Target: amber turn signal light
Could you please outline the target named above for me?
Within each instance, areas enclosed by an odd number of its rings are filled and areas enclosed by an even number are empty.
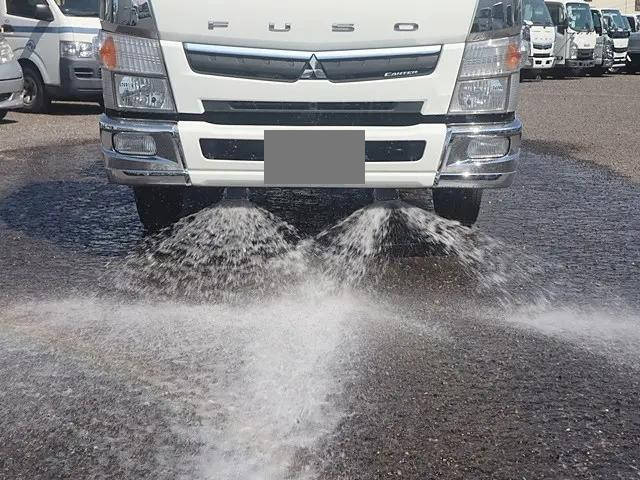
[[[117,65],[117,57],[116,46],[113,37],[107,35],[100,48],[99,53],[100,59],[102,63],[107,69],[112,70],[116,69]]]

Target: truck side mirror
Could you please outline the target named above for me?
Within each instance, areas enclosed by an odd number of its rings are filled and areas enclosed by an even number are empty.
[[[35,13],[34,17],[38,20],[48,22],[52,22],[54,19],[53,14],[49,6],[42,3],[35,6]]]
[[[595,32],[599,35],[602,35],[603,34],[603,30],[602,27],[596,26],[595,28]]]

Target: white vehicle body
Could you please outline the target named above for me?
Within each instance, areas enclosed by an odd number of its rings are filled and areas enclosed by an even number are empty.
[[[601,9],[604,18],[609,20],[611,27],[609,34],[614,43],[614,62],[613,67],[618,68],[626,66],[626,62],[629,43],[629,36],[630,32],[625,31],[625,26],[622,19],[622,15],[618,9]]]
[[[11,47],[0,33],[0,120],[4,117],[7,110],[22,107],[22,99],[23,79],[22,70],[13,53]]]
[[[532,26],[530,29],[530,39],[531,49],[529,66],[533,69],[551,69],[554,65],[555,57],[554,53],[555,39],[555,30],[553,26]]]
[[[555,37],[555,67],[561,69],[577,69],[592,68],[594,64],[594,52],[598,36],[595,30],[588,2],[569,0],[546,0],[547,5],[556,28]]]
[[[547,8],[543,0],[525,0],[523,6],[523,19],[524,23],[523,32],[523,36],[529,43],[530,48],[528,58],[523,68],[527,70],[549,69],[553,67],[555,58],[554,52],[555,38],[555,27]]]
[[[462,80],[461,63],[477,48],[500,48],[501,55],[516,53],[519,61],[521,19],[518,0],[492,1],[460,0],[426,3],[422,0],[399,0],[390,5],[365,0],[309,2],[190,0],[189,8],[173,0],[137,1],[137,10],[151,13],[135,20],[136,28],[152,42],[156,37],[166,70],[156,70],[168,80],[153,80],[160,91],[151,103],[163,102],[166,111],[153,113],[147,97],[139,99],[135,84],[152,81],[119,74],[132,68],[118,65],[118,54],[105,64],[105,105],[107,113],[100,122],[108,175],[113,182],[135,185],[168,185],[223,187],[261,187],[278,183],[265,181],[265,131],[362,131],[366,144],[363,182],[315,181],[284,182],[286,186],[346,186],[388,188],[415,187],[486,188],[506,186],[512,182],[518,157],[521,126],[514,113],[518,97],[518,68],[510,55],[509,69],[497,73],[498,80],[480,80],[508,64],[491,64]],[[131,22],[121,3],[107,1],[101,54],[123,49],[127,39],[119,36]],[[466,146],[473,136],[492,140],[508,147],[490,158],[469,158]],[[145,133],[171,148],[128,155],[119,139],[132,139]],[[321,159],[322,164],[331,165],[332,158]],[[496,95],[496,106],[486,108]]]
[[[101,95],[101,83],[100,68],[96,60],[93,46],[100,29],[100,22],[97,16],[98,0],[42,0],[42,12],[49,11],[50,17],[45,19],[39,18],[34,2],[11,0],[0,0],[0,25],[8,42],[9,42],[25,71],[25,84],[34,80],[27,77],[27,69],[36,71],[42,82],[45,94],[50,98],[83,99],[98,99]],[[90,6],[95,9],[91,16],[80,16],[82,11],[71,10],[76,6],[83,7]]]

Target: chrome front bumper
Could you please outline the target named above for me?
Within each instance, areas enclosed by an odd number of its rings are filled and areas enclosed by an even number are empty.
[[[113,118],[103,115],[100,120],[102,147],[108,179],[114,183],[133,185],[191,185],[192,183],[178,129],[178,123],[172,122]],[[519,156],[522,125],[518,118],[508,123],[486,124],[463,124],[447,126],[442,156],[432,188],[500,188],[509,186],[515,177]],[[473,160],[466,157],[466,150],[462,151],[460,146],[468,139],[479,136],[508,137],[510,140],[508,154],[502,157],[483,160]],[[157,154],[151,157],[124,155],[116,151],[113,144],[113,135],[123,132],[132,132],[143,133],[153,136],[157,146]],[[236,181],[226,186],[239,186]],[[402,184],[395,188],[403,188]]]

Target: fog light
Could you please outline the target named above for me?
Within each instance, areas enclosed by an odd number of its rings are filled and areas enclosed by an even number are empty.
[[[503,157],[508,154],[510,146],[510,139],[506,137],[479,136],[470,139],[467,149],[467,154],[470,159],[481,159],[498,158]]]
[[[116,134],[113,139],[114,149],[121,154],[143,156],[152,156],[156,155],[157,151],[155,140],[152,136],[142,134],[125,132]]]

